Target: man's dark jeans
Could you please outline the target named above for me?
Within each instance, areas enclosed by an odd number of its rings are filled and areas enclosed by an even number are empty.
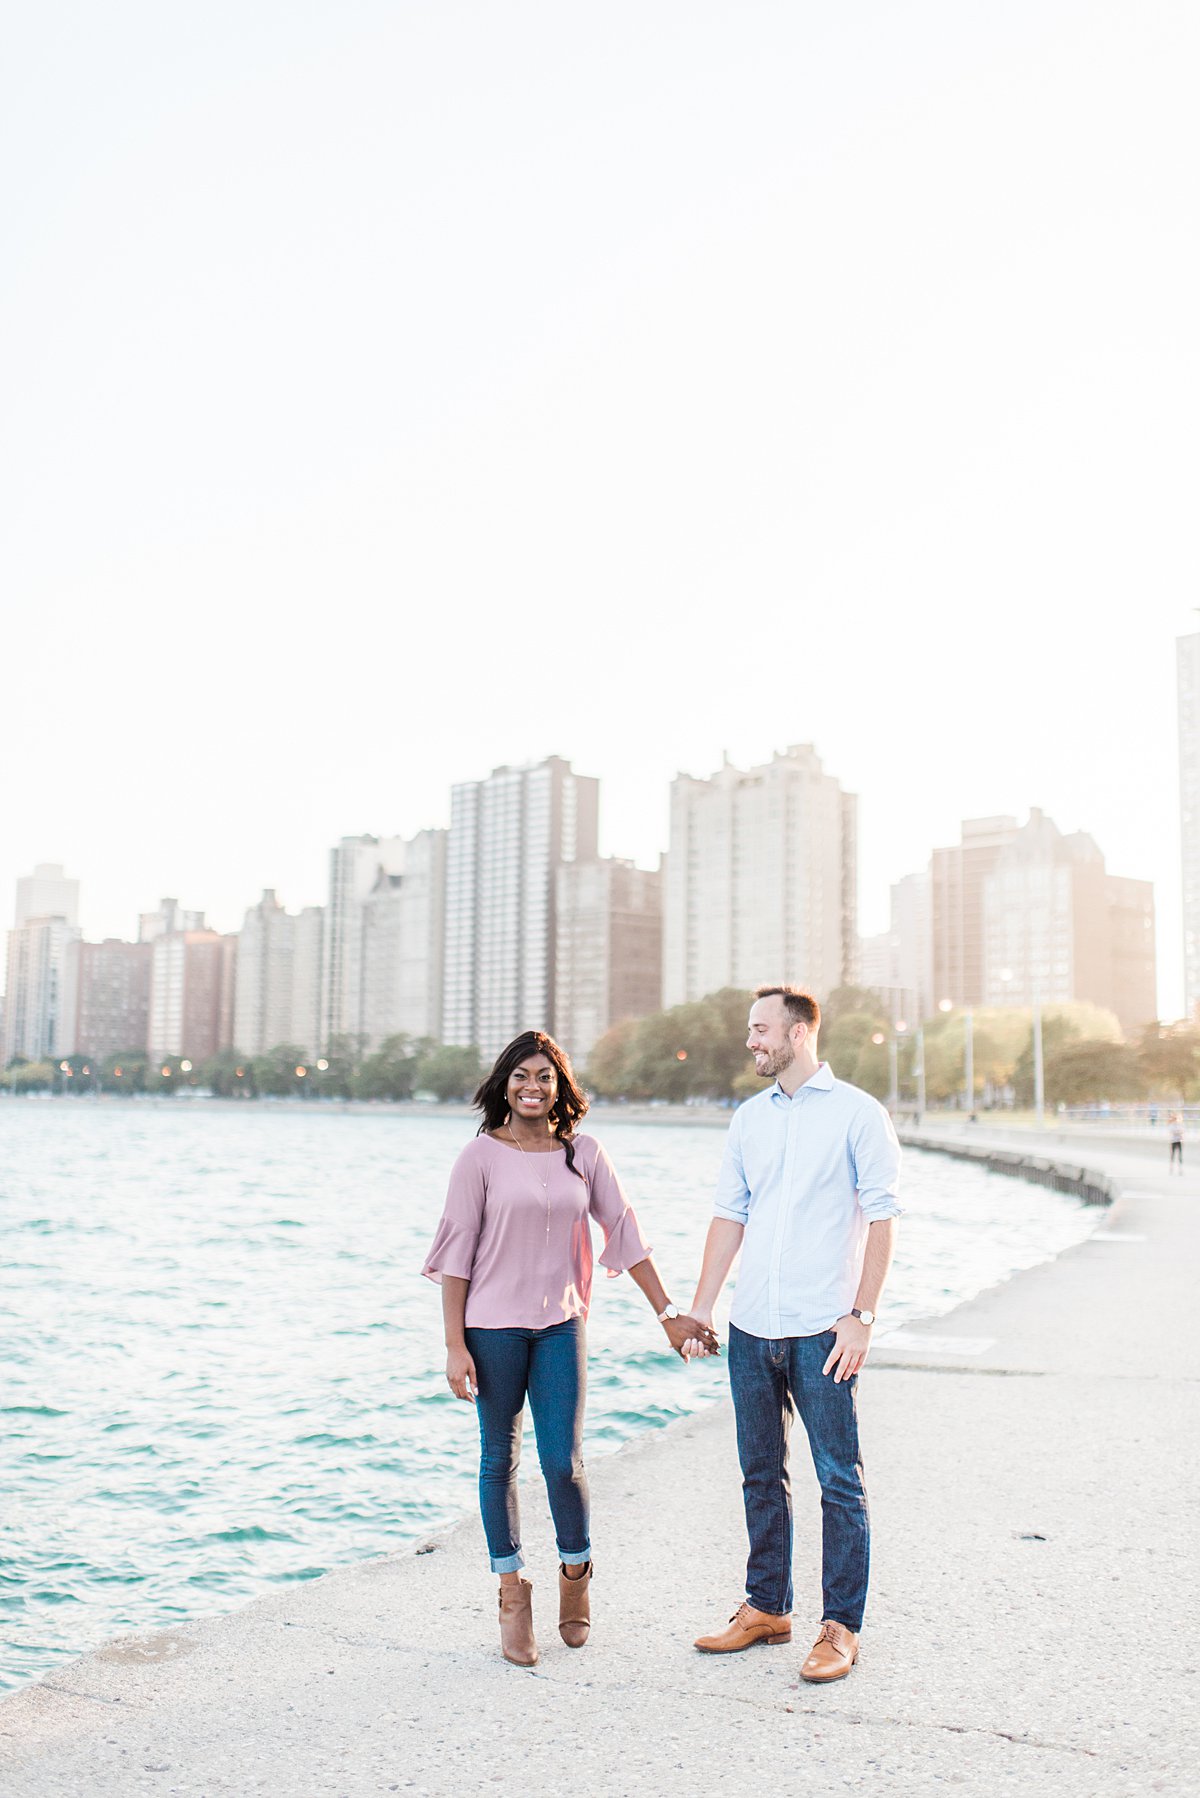
[[[861,1629],[869,1573],[869,1516],[859,1445],[856,1408],[857,1376],[839,1383],[821,1371],[836,1340],[833,1330],[814,1336],[767,1340],[730,1326],[728,1358],[750,1548],[747,1572],[747,1597],[752,1606],[775,1616],[790,1613],[793,1601],[792,1578],[793,1530],[787,1444],[793,1411],[798,1411],[807,1432],[822,1495],[823,1553],[823,1618],[838,1621],[856,1633]]]

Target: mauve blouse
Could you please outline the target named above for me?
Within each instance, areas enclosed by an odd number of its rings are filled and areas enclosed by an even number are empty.
[[[568,1170],[564,1150],[532,1154],[483,1133],[463,1148],[451,1173],[444,1212],[422,1272],[437,1283],[445,1275],[469,1279],[464,1323],[477,1328],[542,1328],[588,1314],[594,1262],[588,1216],[599,1222],[606,1243],[599,1260],[612,1277],[639,1263],[651,1253],[606,1152],[595,1139],[583,1134],[573,1138],[576,1173]]]

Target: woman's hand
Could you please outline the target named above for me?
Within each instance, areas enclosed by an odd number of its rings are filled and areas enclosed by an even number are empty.
[[[716,1337],[710,1326],[693,1316],[681,1315],[676,1318],[662,1320],[664,1329],[675,1352],[686,1361],[690,1359],[719,1353],[719,1345]]]
[[[467,1348],[463,1345],[450,1348],[447,1355],[446,1375],[449,1386],[455,1397],[473,1402],[478,1390],[475,1365]]]
[[[686,1318],[681,1317],[680,1322],[698,1326],[689,1331],[680,1353],[685,1361],[719,1353],[720,1349],[712,1325],[711,1313],[705,1314],[694,1306],[691,1316]]]

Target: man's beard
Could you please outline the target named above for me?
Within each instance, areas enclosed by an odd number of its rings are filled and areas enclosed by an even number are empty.
[[[756,1071],[761,1079],[774,1079],[793,1064],[796,1055],[789,1040],[777,1049],[769,1051],[766,1067],[761,1069],[756,1065]]]

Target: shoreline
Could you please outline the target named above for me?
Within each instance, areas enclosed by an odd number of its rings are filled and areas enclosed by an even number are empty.
[[[494,1596],[474,1516],[412,1551],[365,1562],[206,1621],[115,1640],[0,1702],[5,1798],[241,1795],[260,1786],[299,1798],[364,1798],[379,1791],[469,1792],[485,1788],[519,1754],[523,1792],[560,1793],[565,1762],[598,1791],[633,1792],[656,1782],[770,1780],[807,1795],[864,1778],[888,1798],[917,1798],[944,1781],[972,1798],[1048,1786],[1073,1798],[1185,1789],[1197,1753],[1189,1660],[1195,1572],[1185,1554],[1197,1441],[1182,1412],[1195,1414],[1200,1348],[1187,1293],[1200,1230],[1200,1180],[1151,1175],[1131,1152],[1090,1167],[1118,1185],[1113,1209],[1089,1239],[943,1315],[880,1338],[860,1393],[876,1527],[874,1592],[859,1667],[835,1688],[808,1689],[796,1677],[819,1584],[817,1499],[801,1438],[795,1442],[797,1645],[774,1656],[696,1657],[690,1637],[726,1616],[743,1578],[744,1534],[729,1400],[638,1439],[595,1463],[598,1573],[594,1643],[577,1655],[559,1645],[550,1615],[554,1582],[548,1516],[536,1481],[523,1492],[542,1661],[531,1673],[506,1667],[495,1650]],[[1130,1620],[1160,1614],[1164,1578],[1171,1586],[1170,1657],[1128,1656]],[[1185,1319],[1168,1368],[1153,1333],[1114,1331],[1113,1316],[1143,1316],[1154,1303]],[[680,1518],[698,1552],[679,1554]],[[1156,1530],[1138,1528],[1153,1497]]]
[[[65,1107],[84,1110],[92,1108],[189,1112],[210,1112],[306,1116],[323,1115],[397,1116],[429,1119],[446,1118],[463,1119],[477,1116],[476,1108],[469,1101],[375,1100],[328,1098],[260,1097],[240,1099],[211,1096],[184,1099],[177,1095],[61,1094],[0,1094],[0,1112],[5,1104]],[[694,1124],[727,1128],[734,1108],[712,1103],[689,1105],[592,1101],[586,1118],[635,1123]]]

